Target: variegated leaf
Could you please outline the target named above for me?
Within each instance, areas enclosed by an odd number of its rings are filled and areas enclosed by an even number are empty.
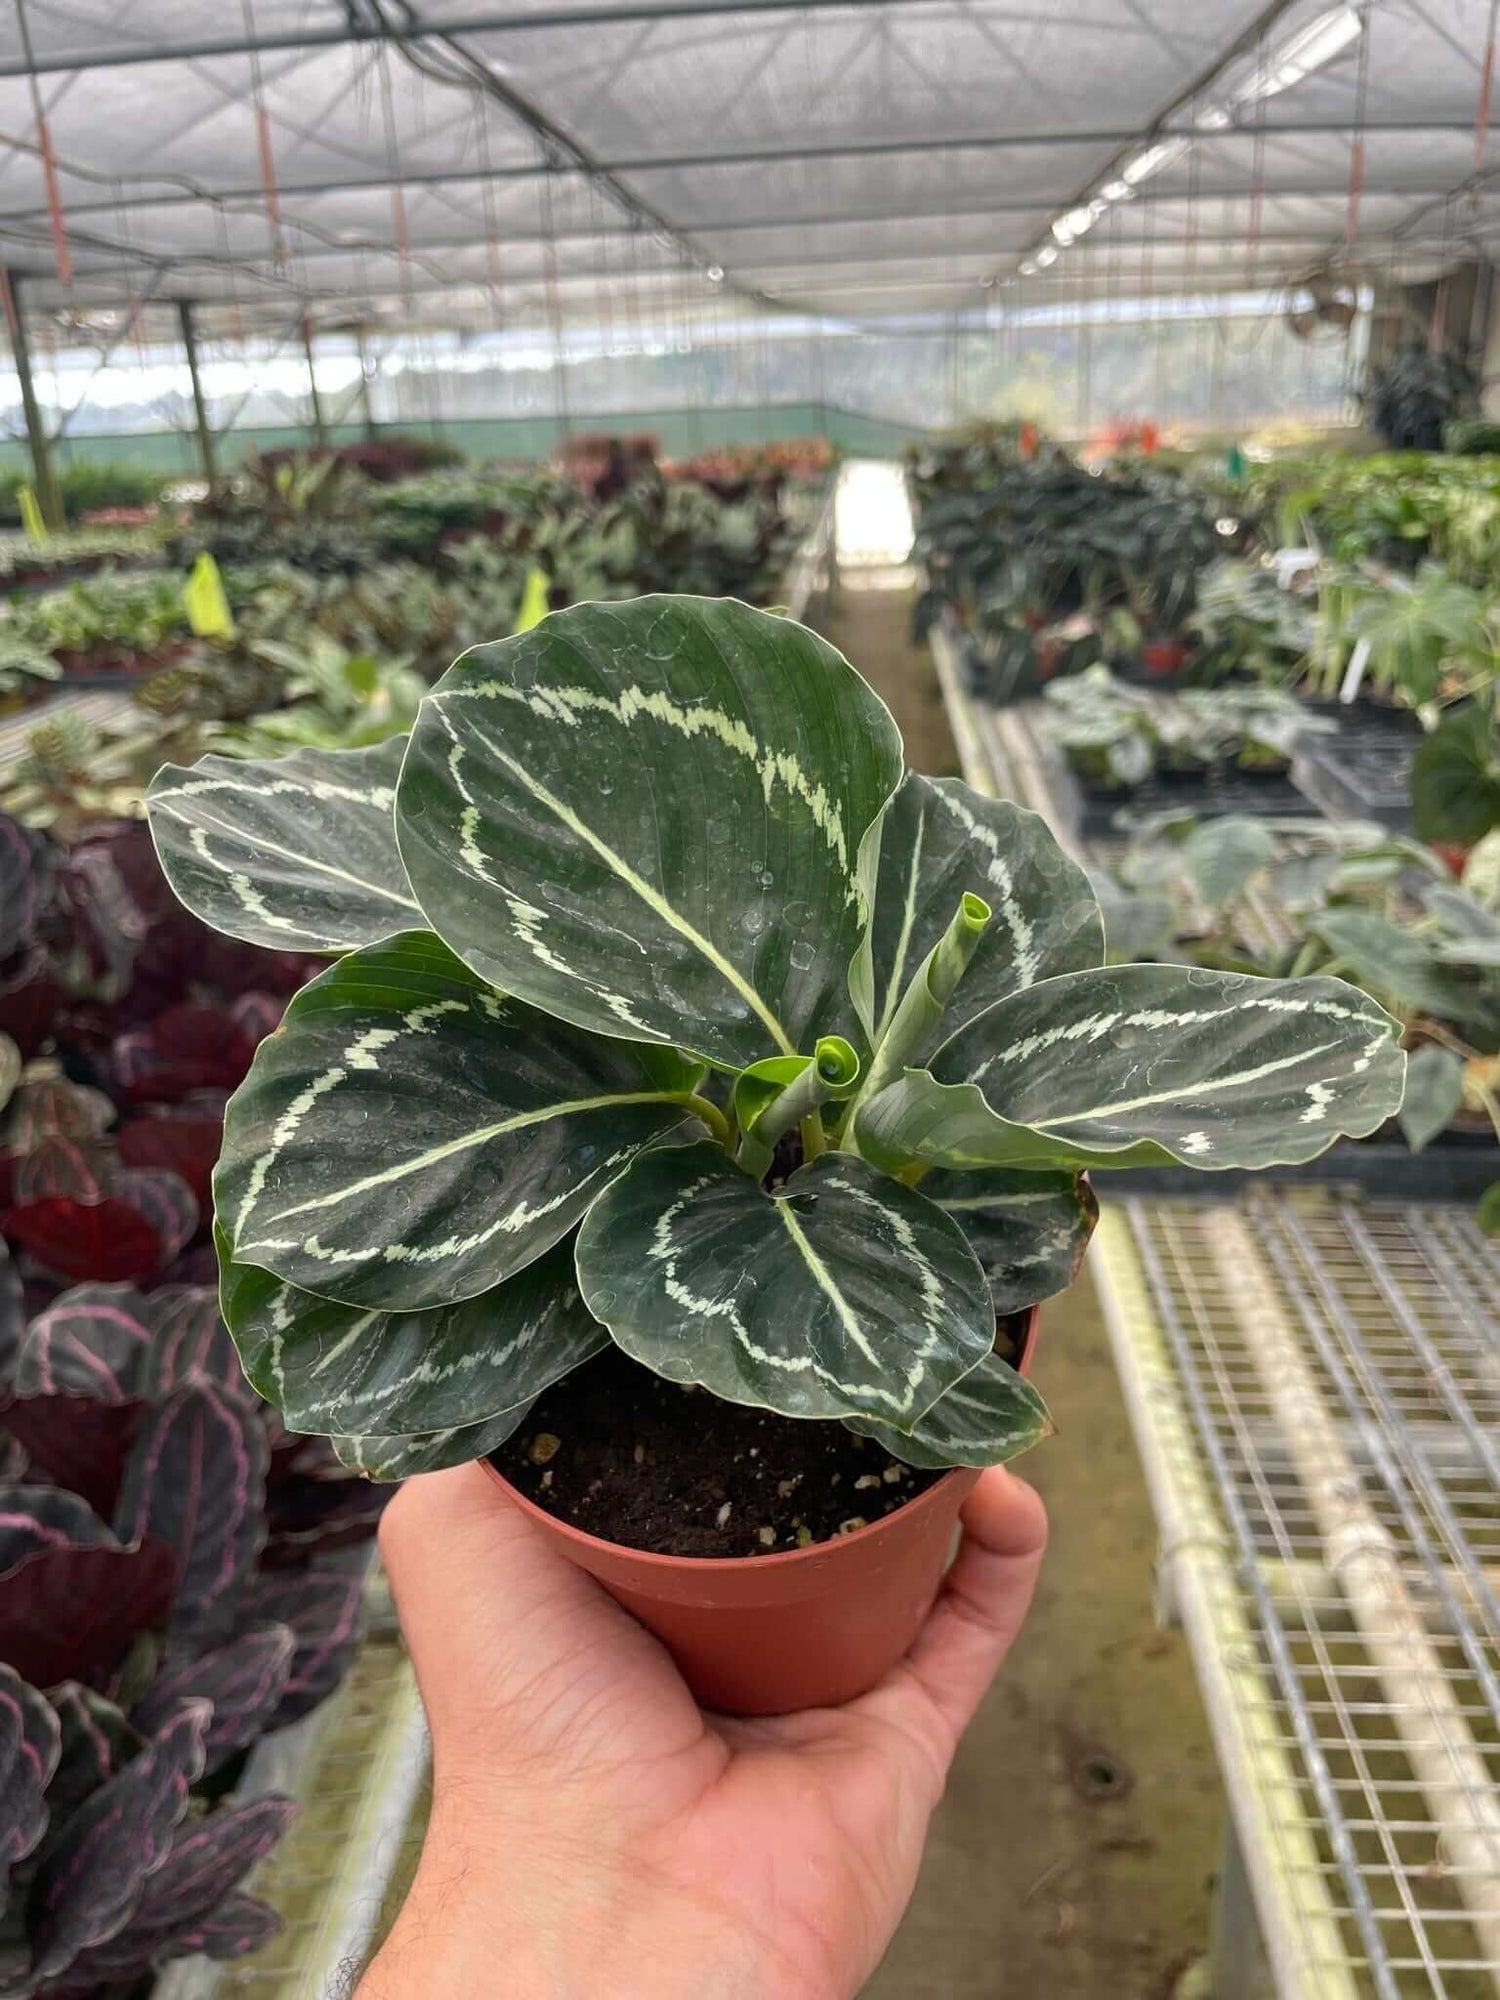
[[[504,1283],[468,1300],[420,1311],[377,1313],[317,1297],[253,1266],[230,1262],[222,1274],[222,1304],[249,1378],[261,1394],[278,1405],[291,1429],[326,1435],[436,1432],[490,1421],[537,1397],[543,1389],[606,1345],[608,1337],[579,1300],[570,1241],[555,1246]]]
[[[207,1382],[181,1388],[149,1413],[124,1468],[114,1523],[121,1540],[154,1535],[169,1544],[178,1559],[177,1587],[167,1630],[172,1646],[202,1649],[226,1637],[235,1619],[239,1591],[254,1565],[264,1538],[268,1444],[258,1416]]]
[[[142,1738],[119,1708],[90,1688],[70,1679],[50,1688],[48,1698],[60,1726],[60,1758],[47,1794],[52,1833],[58,1833],[81,1803],[126,1766],[144,1746]]]
[[[1135,965],[1078,973],[1042,983],[997,1004],[942,1046],[926,1071],[913,1070],[873,1100],[859,1126],[860,1145],[872,1158],[920,1159],[948,1167],[1124,1166],[1170,1160],[1205,1169],[1292,1164],[1315,1157],[1341,1135],[1365,1136],[1390,1117],[1401,1101],[1405,1058],[1398,1044],[1399,1025],[1362,991],[1334,978],[1278,981],[1176,966]]]
[[[60,1756],[60,1730],[57,1716],[42,1695],[9,1666],[0,1661],[0,1909],[4,1904],[10,1869],[35,1850],[48,1826],[47,1792]]]
[[[908,775],[862,842],[859,869],[872,917],[850,968],[850,992],[873,1045],[883,1039],[910,978],[942,937],[963,894],[979,895],[995,913],[943,1016],[948,1034],[1003,997],[1054,975],[1103,964],[1104,938],[1099,908],[1086,873],[1064,853],[1040,815],[977,793],[959,780]]]
[[[189,1819],[178,1828],[165,1859],[151,1873],[125,1928],[75,1961],[68,1978],[91,1991],[109,1991],[172,1959],[203,1948],[205,1936],[222,1936],[216,1925],[203,1936],[234,1887],[283,1835],[298,1809],[291,1799],[268,1796]],[[235,1941],[238,1950],[251,1948],[239,1938],[263,1941],[279,1927],[273,1917],[268,1934],[263,1918],[271,1913],[252,1903],[256,1918],[247,1926],[242,1912]]]
[[[853,1032],[845,973],[864,921],[856,865],[861,838],[901,776],[901,742],[887,709],[838,653],[805,628],[730,600],[648,597],[626,602],[582,604],[548,617],[528,633],[464,655],[423,703],[398,789],[397,833],[411,882],[428,920],[483,977],[562,1018],[603,1034],[683,1045],[735,1070],[767,1054],[804,1052],[816,1035]]]
[[[345,750],[301,749],[283,758],[244,761],[208,756],[191,768],[167,765],[158,772],[147,792],[148,817],[162,867],[178,897],[211,927],[248,942],[291,951],[341,951],[382,938],[421,921],[395,843],[392,808],[406,738],[396,737],[370,748]]]
[[[887,1424],[860,1418],[847,1419],[851,1430],[875,1439],[895,1457],[924,1470],[958,1466],[985,1466],[1005,1462],[1030,1448],[1049,1433],[1051,1426],[1044,1402],[1035,1388],[999,1357],[991,1354],[953,1386],[922,1416],[909,1434]]]
[[[247,1629],[269,1623],[291,1628],[296,1644],[290,1672],[280,1700],[265,1727],[281,1728],[317,1706],[343,1678],[358,1646],[362,1623],[362,1575],[357,1571],[312,1568],[301,1572],[280,1571],[261,1575],[253,1581],[245,1602],[243,1624]]]
[[[115,1776],[83,1802],[55,1841],[51,1839],[31,1893],[28,1915],[36,1951],[35,1973],[45,1979],[60,1975],[80,1953],[103,1944],[123,1930],[137,1906],[148,1878],[167,1856],[175,1829],[187,1811],[190,1788],[203,1769],[203,1739],[211,1717],[207,1702],[190,1702],[180,1707],[167,1727]]]
[[[1074,1282],[1098,1216],[1098,1203],[1085,1177],[1071,1172],[933,1171],[922,1180],[922,1192],[959,1223],[987,1275],[996,1315],[1008,1314],[1051,1297]]]
[[[910,1424],[991,1348],[995,1314],[982,1269],[959,1228],[936,1204],[844,1152],[827,1153],[795,1173],[777,1193],[767,1193],[713,1144],[643,1154],[595,1203],[578,1234],[577,1267],[585,1303],[627,1353],[671,1381],[701,1384],[727,1400],[764,1406],[791,1416],[823,1418],[863,1412]]]
[[[349,955],[301,990],[230,1102],[215,1186],[216,1209],[232,1255],[323,1296],[387,1310],[441,1307],[492,1289],[570,1231],[597,1190],[643,1146],[693,1126],[682,1102],[700,1072],[672,1051],[593,1036],[492,991],[431,933],[410,933]]]
[[[132,1708],[130,1722],[142,1735],[151,1736],[164,1727],[183,1700],[204,1699],[212,1705],[212,1718],[205,1740],[205,1771],[214,1771],[232,1751],[255,1738],[279,1703],[291,1671],[297,1640],[288,1625],[268,1623],[206,1653],[195,1653],[158,1674]]]
[[[29,1324],[20,1344],[14,1380],[16,1394],[28,1397],[60,1393],[86,1396],[111,1405],[127,1402],[139,1394],[139,1376],[151,1339],[145,1300],[136,1287],[126,1284],[86,1284],[65,1291]]]
[[[534,1405],[531,1400],[484,1423],[412,1435],[363,1435],[335,1436],[330,1440],[341,1463],[378,1482],[396,1482],[417,1474],[446,1469],[488,1456],[519,1428]]]

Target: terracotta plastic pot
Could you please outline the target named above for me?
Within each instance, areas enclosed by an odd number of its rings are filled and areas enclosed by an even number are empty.
[[[557,1551],[588,1572],[667,1647],[697,1699],[709,1709],[740,1715],[766,1715],[837,1704],[869,1690],[906,1651],[928,1612],[951,1554],[959,1509],[980,1475],[973,1469],[955,1469],[892,1514],[860,1530],[802,1549],[751,1558],[688,1558],[642,1552],[603,1540],[562,1522],[531,1502],[485,1460],[487,1470]],[[1022,1340],[1021,1370],[1026,1372],[1036,1339],[1034,1307]]]

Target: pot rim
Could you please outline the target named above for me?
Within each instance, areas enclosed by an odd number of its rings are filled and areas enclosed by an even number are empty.
[[[510,1498],[532,1521],[579,1547],[613,1557],[623,1557],[650,1570],[672,1569],[681,1574],[772,1573],[818,1558],[825,1558],[835,1549],[872,1539],[931,1502],[956,1479],[971,1479],[981,1468],[956,1466],[887,1515],[856,1530],[790,1550],[748,1557],[690,1557],[643,1550],[589,1533],[546,1511],[510,1483],[488,1457],[479,1462]]]
[[[813,1559],[826,1559],[832,1551],[872,1540],[904,1518],[932,1503],[957,1479],[971,1479],[984,1468],[955,1466],[898,1508],[856,1530],[801,1547],[758,1556],[736,1557],[689,1557],[642,1550],[589,1533],[547,1511],[514,1486],[487,1456],[477,1462],[529,1519],[577,1547],[613,1557],[623,1557],[652,1571],[670,1567],[680,1573],[722,1574],[731,1570],[741,1573],[773,1573]],[[1040,1305],[1031,1304],[1022,1355],[1023,1371],[1034,1347]]]

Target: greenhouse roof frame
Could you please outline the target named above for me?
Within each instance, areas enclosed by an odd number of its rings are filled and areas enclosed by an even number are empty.
[[[1079,298],[1241,285],[1288,288],[1323,265],[1352,282],[1430,277],[1466,259],[1491,260],[1500,224],[1487,197],[1500,165],[1490,146],[1491,0],[1095,0],[1070,15],[1032,0],[536,0],[432,0],[243,0],[243,29],[204,34],[204,0],[21,0],[0,35],[0,261],[23,280],[29,303],[86,330],[90,313],[194,300],[206,323],[269,324],[299,301],[338,324],[558,325],[632,310],[694,321],[755,307],[874,320],[898,297],[913,309],[966,314],[1011,296]]]

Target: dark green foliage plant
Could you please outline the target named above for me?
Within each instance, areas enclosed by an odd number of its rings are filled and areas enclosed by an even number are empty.
[[[1161,1158],[1209,1168],[1302,1159],[1380,1123],[1400,1102],[1402,1061],[1389,1015],[1338,979],[1279,983],[1158,966],[1109,967],[1090,885],[1035,816],[949,781],[905,775],[895,723],[848,662],[803,627],[731,601],[659,596],[556,612],[527,634],[467,654],[424,700],[409,740],[359,752],[303,751],[282,766],[205,762],[159,773],[147,801],[160,854],[177,893],[207,921],[243,940],[344,955],[296,997],[230,1104],[215,1193],[225,1312],[250,1377],[298,1429],[334,1436],[340,1457],[383,1476],[487,1454],[516,1428],[537,1394],[610,1342],[657,1374],[787,1415],[857,1425],[917,1465],[1006,1459],[1044,1431],[1040,1399],[993,1351],[997,1318],[1067,1284],[1093,1219],[1080,1172]],[[1144,1086],[1170,1050],[1171,1080]]]

